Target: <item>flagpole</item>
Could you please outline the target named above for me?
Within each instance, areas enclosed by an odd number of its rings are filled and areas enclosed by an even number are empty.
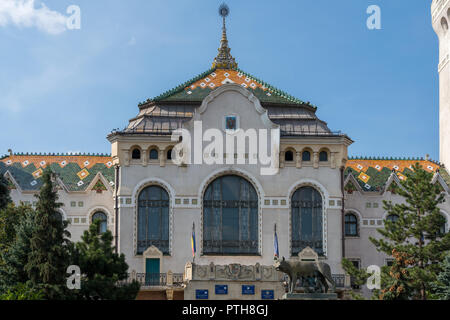
[[[192,244],[192,252],[193,258],[192,263],[196,262],[195,261],[196,246],[195,239],[195,222],[193,222],[192,231],[192,240],[191,238]]]

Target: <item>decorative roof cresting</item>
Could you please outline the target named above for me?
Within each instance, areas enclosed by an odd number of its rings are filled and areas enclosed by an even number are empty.
[[[226,18],[229,14],[230,11],[228,6],[226,4],[222,4],[219,8],[219,14],[223,19],[222,37],[219,50],[218,48],[218,55],[214,59],[212,66],[213,69],[233,69],[237,68],[237,64],[235,60],[231,55],[230,50],[228,43],[226,29]]]

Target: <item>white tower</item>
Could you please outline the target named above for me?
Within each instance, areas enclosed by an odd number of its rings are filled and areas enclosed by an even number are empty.
[[[444,164],[446,168],[450,168],[450,62],[450,32],[449,28],[450,22],[450,0],[433,0],[431,5],[432,21],[433,28],[438,36],[439,40],[439,63],[438,67],[439,77],[439,88],[440,96],[439,105],[440,149],[440,162]]]

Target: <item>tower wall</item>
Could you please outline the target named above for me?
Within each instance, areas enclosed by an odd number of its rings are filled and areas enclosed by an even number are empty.
[[[447,168],[450,168],[450,66],[449,61],[450,63],[450,32],[449,28],[450,24],[450,0],[433,0],[431,9],[432,13],[432,21],[433,27],[439,39],[439,63],[438,67],[439,77],[439,105],[440,155],[440,162],[444,164]]]

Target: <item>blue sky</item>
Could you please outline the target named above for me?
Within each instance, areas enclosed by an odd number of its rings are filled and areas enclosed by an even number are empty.
[[[181,1],[169,0],[34,0],[34,8],[40,8],[43,2],[47,10],[34,12],[7,20],[0,4],[0,154],[6,154],[10,147],[16,152],[81,152],[110,153],[110,146],[105,136],[114,128],[122,128],[138,113],[137,103],[151,98],[209,69],[219,46],[221,23],[217,10],[222,1],[210,0]],[[355,142],[349,149],[349,155],[408,157],[423,157],[429,153],[433,159],[439,159],[438,50],[438,40],[431,27],[430,1],[393,0],[321,0],[307,1],[227,0],[231,13],[228,19],[228,35],[231,51],[241,69],[303,100],[318,106],[317,115],[333,129],[347,133]],[[73,4],[81,8],[81,30],[58,30],[58,14],[68,16],[65,9]],[[382,30],[368,30],[366,8],[374,4],[381,7]],[[32,0],[0,0],[20,3]]]

